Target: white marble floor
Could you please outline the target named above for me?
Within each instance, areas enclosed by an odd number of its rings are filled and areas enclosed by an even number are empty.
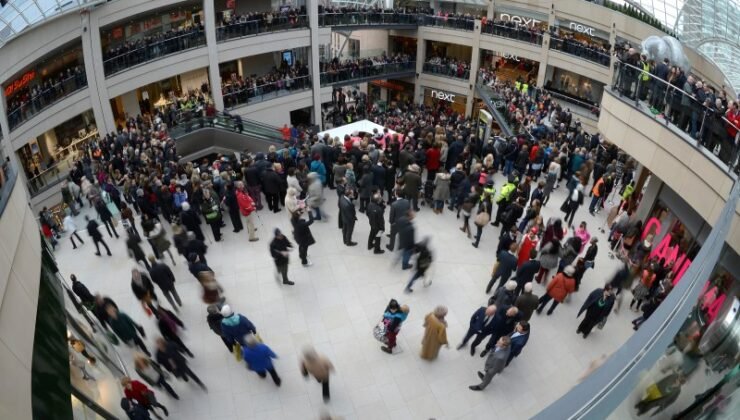
[[[207,383],[208,394],[190,383],[174,383],[181,400],[173,402],[163,391],[156,392],[176,419],[316,419],[322,412],[348,419],[521,419],[531,417],[571,388],[593,359],[616,350],[631,333],[632,314],[628,309],[612,315],[603,330],[595,330],[587,340],[576,334],[576,313],[588,293],[608,279],[617,267],[607,256],[606,237],[595,229],[604,222],[605,211],[593,218],[583,206],[575,221],[585,220],[601,242],[595,270],[587,271],[580,290],[550,316],[533,317],[531,338],[520,356],[482,392],[468,391],[468,385],[479,383],[475,372],[482,369],[483,359],[455,349],[464,334],[472,312],[487,301],[484,289],[490,277],[499,228],[485,227],[479,250],[472,247],[451,211],[437,216],[424,207],[416,218],[417,238],[429,235],[435,256],[432,286],[405,296],[402,291],[410,273],[391,266],[391,255],[374,255],[363,246],[369,231],[366,217],[359,213],[354,238],[361,245],[351,248],[343,246],[336,224],[336,195],[327,189],[325,208],[332,218],[328,223],[314,223],[312,230],[317,242],[309,251],[314,266],[303,268],[294,252],[289,273],[296,286],[284,286],[275,282],[268,245],[274,227],[291,232],[287,213],[260,212],[259,242],[247,242],[246,230],[236,235],[225,227],[225,241],[209,245],[208,261],[225,289],[229,304],[254,322],[264,340],[279,356],[275,367],[284,380],[281,388],[259,378],[231,357],[221,342],[207,327],[205,306],[200,299],[200,287],[181,258],[174,269],[178,289],[184,301],[181,315],[187,327],[184,339],[196,356],[190,366]],[[134,263],[127,257],[124,240],[107,239],[114,257],[95,257],[91,241],[74,251],[65,236],[55,252],[64,277],[73,273],[93,291],[111,296],[131,317],[145,326],[150,349],[157,331],[154,321],[146,316],[130,290],[130,270]],[[440,303],[448,306],[450,349],[442,349],[439,359],[431,363],[419,359],[423,317]],[[409,305],[412,311],[399,336],[400,354],[383,354],[371,333],[391,297]],[[320,385],[299,375],[298,358],[301,348],[310,343],[332,360],[337,370],[332,378],[332,400],[327,405],[322,402]],[[545,218],[562,215],[558,209],[566,194],[561,186],[543,211]],[[118,349],[133,371],[130,349],[120,345]],[[542,294],[545,288],[536,284],[535,293]]]

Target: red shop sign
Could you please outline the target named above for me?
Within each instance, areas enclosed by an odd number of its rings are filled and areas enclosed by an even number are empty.
[[[227,0],[226,3],[226,8],[229,9],[234,10],[236,7],[236,0]]]
[[[6,98],[17,92],[19,90],[25,87],[35,78],[36,74],[35,70],[30,70],[5,88],[5,94]]]

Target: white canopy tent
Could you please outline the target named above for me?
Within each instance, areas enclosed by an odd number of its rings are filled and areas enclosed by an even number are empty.
[[[385,127],[367,120],[362,120],[339,127],[324,131],[318,134],[318,138],[323,138],[326,133],[332,138],[338,137],[342,141],[345,135],[351,135],[349,136],[357,135],[354,133],[367,133],[372,134],[375,128],[382,134]],[[396,134],[396,132],[389,129],[389,134]]]

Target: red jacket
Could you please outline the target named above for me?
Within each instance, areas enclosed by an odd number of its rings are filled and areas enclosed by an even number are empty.
[[[249,216],[255,209],[254,201],[252,199],[247,193],[243,191],[237,190],[236,195],[238,205],[241,212],[244,216]]]
[[[731,125],[727,123],[727,132],[734,142],[734,138],[737,134],[738,130],[735,127],[736,127],[740,127],[740,111],[736,110],[734,113],[731,109],[726,112],[726,116],[727,120],[736,126],[734,127]]]
[[[149,399],[146,395],[151,392],[147,386],[141,382],[136,380],[131,380],[131,388],[125,387],[124,391],[126,398],[135,400],[141,405],[145,407],[150,406]]]
[[[575,289],[575,279],[568,277],[562,272],[556,275],[550,282],[547,287],[547,292],[549,296],[553,298],[556,302],[562,303],[568,294],[572,293]]]
[[[426,166],[427,170],[431,171],[435,171],[439,169],[440,165],[440,161],[441,153],[439,149],[435,147],[433,147],[426,150]]]

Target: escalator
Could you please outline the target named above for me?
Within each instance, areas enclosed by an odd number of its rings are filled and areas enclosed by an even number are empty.
[[[211,154],[228,153],[249,151],[253,153],[260,152],[267,152],[270,146],[274,145],[280,148],[283,144],[282,136],[278,128],[257,121],[241,118],[241,130],[239,126],[238,118],[234,115],[218,112],[212,120],[185,111],[178,120],[175,126],[169,128],[169,135],[176,140],[177,151],[180,162],[189,162]]]
[[[491,88],[482,84],[476,84],[476,92],[486,105],[487,108],[500,128],[505,137],[508,138],[519,133],[514,133],[514,130],[510,126],[504,115],[506,104],[503,98]]]

